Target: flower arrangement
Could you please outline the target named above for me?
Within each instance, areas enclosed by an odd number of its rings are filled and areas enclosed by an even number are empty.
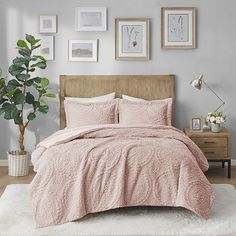
[[[226,120],[226,116],[222,114],[224,113],[220,112],[211,112],[207,114],[206,120],[207,122],[213,124],[211,123],[218,124],[223,124],[225,121]]]

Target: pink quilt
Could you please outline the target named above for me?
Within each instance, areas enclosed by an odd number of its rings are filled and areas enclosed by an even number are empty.
[[[211,186],[203,172],[208,169],[208,163],[205,157],[198,147],[182,132],[172,127],[166,126],[124,126],[115,124],[113,125],[91,126],[61,130],[40,143],[32,155],[33,168],[37,173],[30,186],[30,193],[33,212],[37,226],[42,227],[64,223],[81,218],[87,214],[117,208],[129,206],[180,206],[188,209],[204,218],[208,218],[215,195]]]

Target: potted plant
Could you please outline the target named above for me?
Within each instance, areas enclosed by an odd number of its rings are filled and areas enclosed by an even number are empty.
[[[209,124],[210,122],[211,130],[211,131],[216,133],[219,132],[220,132],[221,128],[221,124],[223,124],[225,122],[226,116],[224,116],[222,112],[212,112],[207,114],[209,115],[206,118],[206,120]]]
[[[29,160],[30,154],[25,150],[24,143],[24,137],[25,131],[30,122],[36,118],[37,111],[46,114],[49,110],[49,106],[43,98],[45,97],[54,98],[56,94],[52,93],[48,93],[49,80],[45,77],[33,76],[32,73],[35,73],[37,69],[45,69],[47,65],[47,61],[42,56],[35,54],[35,50],[40,47],[40,39],[36,39],[31,35],[26,35],[25,40],[18,40],[17,45],[19,56],[14,59],[12,64],[9,68],[9,72],[14,78],[7,81],[6,79],[2,78],[0,80],[0,115],[4,115],[5,120],[13,120],[19,129],[19,150],[8,152],[8,172],[10,176],[24,176],[29,174]]]

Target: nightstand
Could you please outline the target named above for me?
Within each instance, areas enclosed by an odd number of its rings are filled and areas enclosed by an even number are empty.
[[[223,169],[226,161],[228,164],[228,178],[231,178],[231,141],[230,134],[225,128],[221,128],[223,129],[218,133],[214,133],[210,131],[198,132],[193,132],[188,129],[185,129],[185,131],[186,135],[190,138],[198,145],[205,155],[208,161],[211,162],[222,162]]]

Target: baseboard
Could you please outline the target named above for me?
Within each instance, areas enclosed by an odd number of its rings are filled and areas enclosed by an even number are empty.
[[[0,166],[4,167],[5,165],[5,167],[8,166],[8,161],[6,160],[0,160]],[[232,166],[236,166],[236,160],[232,160],[231,163]],[[31,160],[30,162],[30,166],[32,166]]]
[[[8,165],[8,160],[0,160],[0,167],[7,167]],[[30,166],[32,166],[32,162],[30,160]]]

